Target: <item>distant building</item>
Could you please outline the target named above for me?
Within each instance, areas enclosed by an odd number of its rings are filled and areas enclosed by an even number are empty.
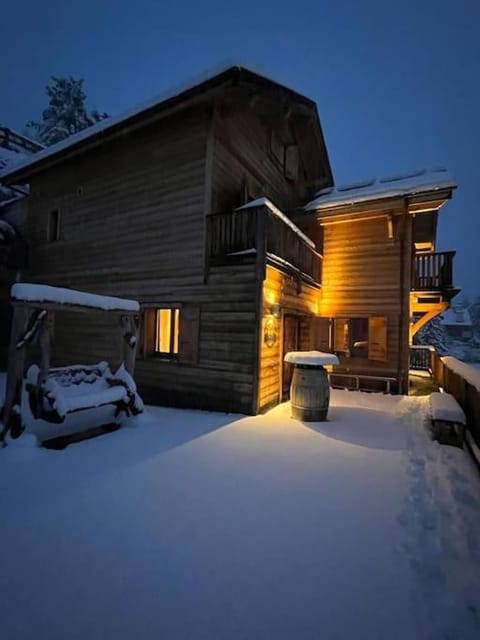
[[[441,317],[441,323],[445,329],[446,332],[451,338],[463,340],[470,340],[473,336],[473,330],[471,318],[467,308],[453,306],[444,312]]]
[[[10,169],[15,165],[27,160],[30,155],[45,148],[42,144],[33,140],[6,127],[0,125],[0,172]],[[21,186],[10,186],[0,185],[0,202],[4,202],[11,199],[24,195],[27,190]]]
[[[24,239],[24,227],[26,222],[28,185],[24,184],[4,185],[0,184],[0,316],[2,320],[0,324],[0,368],[5,367],[6,361],[6,350],[9,338],[11,309],[9,302],[9,290],[12,283],[16,280],[21,269],[27,267],[27,245]],[[15,166],[28,160],[31,155],[43,149],[43,145],[0,124],[0,172],[10,170]]]

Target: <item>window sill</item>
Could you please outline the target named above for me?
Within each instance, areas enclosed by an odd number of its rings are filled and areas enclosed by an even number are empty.
[[[157,353],[154,353],[149,356],[150,357],[158,361],[167,362],[177,362],[178,364],[178,357],[177,355],[173,355]]]

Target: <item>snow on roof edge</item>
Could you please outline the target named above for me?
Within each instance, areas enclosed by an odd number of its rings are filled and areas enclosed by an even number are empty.
[[[146,101],[139,106],[126,111],[118,115],[107,118],[59,142],[33,154],[27,161],[16,164],[0,172],[0,181],[13,174],[39,162],[100,133],[108,130],[121,123],[163,103],[199,86],[233,69],[242,70],[251,73],[276,84],[312,102],[310,99],[284,84],[243,64],[230,64],[218,66],[215,71],[211,69],[195,76],[190,80],[180,84]]]
[[[282,220],[286,224],[313,249],[316,249],[316,245],[305,233],[300,230],[298,226],[279,209],[266,197],[260,197],[236,209],[235,211],[240,211],[256,207],[266,206],[271,212]]]
[[[48,303],[83,306],[103,310],[116,310],[123,311],[138,312],[140,307],[138,301],[115,297],[96,294],[70,289],[41,284],[27,283],[14,283],[11,288],[11,297],[16,300],[29,302]]]
[[[363,202],[401,196],[410,195],[443,189],[453,189],[457,187],[456,182],[445,168],[435,168],[429,170],[425,169],[409,173],[402,176],[394,176],[359,182],[355,184],[327,188],[319,191],[313,199],[304,206],[303,211],[326,209],[344,205],[352,205]]]
[[[440,358],[446,367],[458,375],[464,378],[466,382],[475,387],[480,392],[480,370],[475,369],[474,367],[463,362],[452,356],[444,356]]]

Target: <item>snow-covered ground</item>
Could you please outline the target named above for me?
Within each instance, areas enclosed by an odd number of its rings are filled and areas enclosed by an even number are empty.
[[[0,450],[0,506],[1,518],[0,623],[2,639],[94,640],[99,639],[327,639],[478,639],[480,635],[480,476],[464,451],[430,442],[425,426],[429,399],[333,391],[329,422],[304,424],[290,418],[289,404],[281,405],[263,416],[251,417],[150,407],[118,432],[72,445],[62,452],[36,448],[28,435]]]

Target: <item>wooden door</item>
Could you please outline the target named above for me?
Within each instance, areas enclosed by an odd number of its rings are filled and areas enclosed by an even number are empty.
[[[293,365],[284,362],[284,358],[285,354],[291,351],[297,351],[299,347],[299,318],[291,315],[285,315],[283,319],[283,345],[282,358],[283,364],[282,387],[282,400],[288,399],[289,395],[290,385],[293,373]]]

